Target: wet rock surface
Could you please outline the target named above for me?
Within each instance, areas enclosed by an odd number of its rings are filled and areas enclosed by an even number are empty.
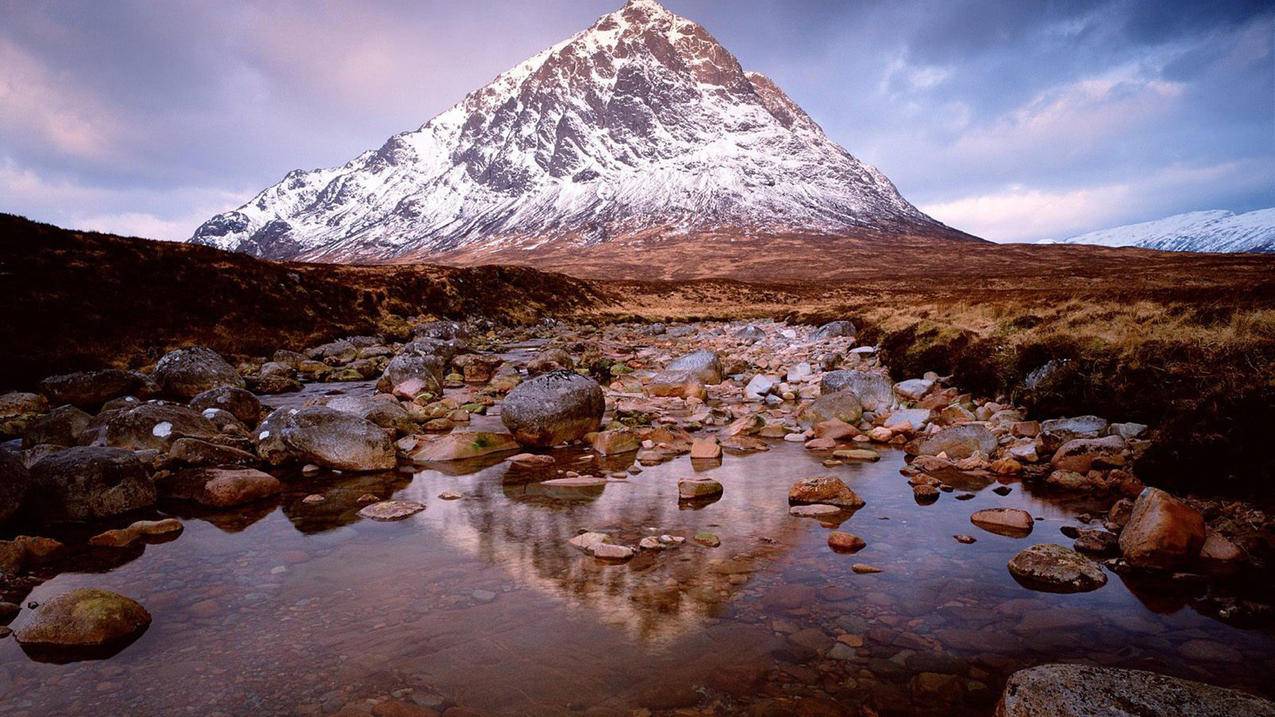
[[[1229,717],[1239,715],[1258,717],[1275,715],[1275,703],[1241,692],[1223,689],[1200,683],[1145,671],[1113,669],[1080,665],[1049,664],[1021,671],[1011,676],[996,709],[996,717],[1083,717],[1093,715],[1108,715],[1115,717],[1150,715],[1191,715],[1201,717]]]

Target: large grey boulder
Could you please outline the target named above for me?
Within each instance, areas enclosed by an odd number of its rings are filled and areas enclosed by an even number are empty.
[[[945,428],[931,435],[919,438],[908,444],[906,451],[914,455],[936,456],[943,452],[949,459],[956,460],[966,458],[978,453],[990,456],[997,446],[997,439],[986,425],[979,423],[968,423]]]
[[[32,481],[29,471],[20,459],[12,453],[0,447],[0,524],[4,524],[16,515],[21,508],[30,488]]]
[[[1021,551],[1008,562],[1008,570],[1017,581],[1030,589],[1056,593],[1067,593],[1086,592],[1102,587],[1108,581],[1100,565],[1074,550],[1055,544],[1036,544]]]
[[[32,489],[28,497],[33,515],[44,521],[57,522],[98,520],[153,506],[156,498],[155,487],[144,464],[131,451],[110,447],[73,447],[44,457],[31,467]]]
[[[445,362],[440,356],[432,354],[404,352],[393,358],[387,365],[377,384],[377,390],[386,393],[397,393],[401,391],[415,395],[426,391],[437,396],[442,394],[443,371]]]
[[[843,391],[851,391],[860,402],[864,410],[881,412],[893,406],[895,401],[893,383],[886,374],[859,370],[839,370],[824,373],[821,380],[821,392],[825,394]]]
[[[524,445],[547,447],[578,439],[591,432],[598,430],[605,410],[605,399],[601,388],[593,379],[568,371],[553,371],[527,380],[515,387],[504,400],[501,411],[502,421],[518,442]]]
[[[669,371],[684,371],[690,373],[702,383],[709,385],[719,384],[722,380],[723,370],[720,359],[715,352],[707,350],[696,351],[673,360],[665,367]]]
[[[826,323],[814,332],[811,336],[812,340],[823,340],[838,337],[855,337],[857,332],[855,325],[851,321],[845,320],[839,320]]]
[[[44,415],[31,421],[23,437],[23,447],[28,448],[43,444],[66,446],[78,445],[82,434],[94,419],[91,415],[80,409],[68,404],[56,408]]]
[[[260,402],[255,395],[246,389],[232,386],[222,386],[200,393],[191,400],[189,405],[194,409],[201,412],[210,409],[218,409],[227,411],[240,421],[249,426],[254,425],[260,420],[262,408]]]
[[[155,378],[164,394],[188,402],[202,392],[222,386],[244,387],[244,380],[231,365],[217,353],[205,347],[196,346],[172,351],[160,359],[155,368]]]
[[[352,471],[391,470],[396,464],[396,453],[389,434],[379,426],[358,416],[326,407],[308,407],[288,416],[282,428],[282,439],[297,458],[333,469]]]
[[[1006,684],[995,712],[996,717],[1146,717],[1152,715],[1189,715],[1193,717],[1275,717],[1274,703],[1246,693],[1145,671],[1069,664],[1047,664],[1014,672]]]
[[[850,391],[841,391],[822,395],[802,410],[799,417],[801,425],[808,427],[830,420],[836,420],[853,425],[858,422],[863,412],[863,407],[855,394]]]
[[[108,418],[103,429],[95,440],[94,444],[134,450],[154,449],[166,452],[175,440],[182,438],[193,438],[203,440],[219,439],[220,432],[214,424],[198,412],[186,406],[157,402],[143,404],[133,408],[118,411]]]
[[[54,405],[69,404],[88,410],[95,410],[111,399],[129,395],[147,398],[157,395],[158,387],[153,380],[138,372],[115,369],[103,369],[48,377],[39,383],[40,390]]]
[[[400,433],[410,433],[414,428],[414,423],[409,413],[393,396],[386,394],[377,394],[373,396],[341,396],[329,400],[325,403],[329,408],[353,414],[370,421],[383,428],[395,430]]]
[[[1047,452],[1055,451],[1066,442],[1076,439],[1098,438],[1108,429],[1108,423],[1105,419],[1095,416],[1080,416],[1076,417],[1055,419],[1042,421],[1040,436]]]

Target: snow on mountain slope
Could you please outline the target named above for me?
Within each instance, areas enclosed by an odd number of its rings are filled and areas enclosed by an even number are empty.
[[[1275,207],[1238,214],[1225,210],[1198,211],[1175,215],[1161,219],[1091,232],[1066,239],[1041,243],[1094,244],[1108,246],[1130,246],[1171,251],[1216,252],[1275,252]]]
[[[337,261],[393,261],[463,250],[529,249],[551,241],[588,245],[653,231],[674,236],[726,229],[834,234],[865,230],[969,238],[932,220],[902,198],[886,176],[847,153],[767,77],[742,70],[737,60],[699,25],[669,12],[654,0],[630,0],[623,8],[600,18],[592,27],[512,68],[415,131],[406,132],[336,168],[293,172],[240,208],[214,217],[197,230],[191,241],[266,257]]]

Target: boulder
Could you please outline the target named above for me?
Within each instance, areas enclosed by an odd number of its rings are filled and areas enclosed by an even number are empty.
[[[424,510],[426,506],[417,502],[404,500],[390,500],[370,504],[360,509],[357,515],[371,520],[383,522],[389,522],[403,520]]]
[[[213,423],[196,411],[186,406],[156,402],[142,404],[134,408],[119,411],[107,419],[104,429],[95,440],[94,444],[134,450],[153,449],[166,453],[173,442],[181,438],[194,438],[207,441],[219,438],[221,433]]]
[[[1124,465],[1126,461],[1124,456],[1125,440],[1116,434],[1100,438],[1079,438],[1068,441],[1058,448],[1051,460],[1052,465],[1057,469],[1086,473],[1092,468],[1108,468]]]
[[[1046,451],[1051,452],[1056,450],[1064,443],[1079,438],[1098,438],[1104,433],[1108,426],[1108,421],[1096,416],[1081,416],[1077,417],[1047,420],[1040,423],[1040,435]]]
[[[702,381],[689,371],[666,370],[655,374],[644,387],[646,392],[652,397],[665,397],[698,398],[703,399],[706,395],[706,390]]]
[[[452,432],[419,445],[410,455],[411,460],[418,462],[442,462],[468,459],[497,453],[517,450],[520,446],[509,434],[489,432]]]
[[[913,401],[919,401],[935,387],[935,381],[927,379],[910,379],[895,384],[893,388],[894,392],[900,397],[906,400]]]
[[[4,448],[0,448],[0,525],[4,524],[16,515],[21,508],[32,484],[32,478],[27,468],[18,457]]]
[[[387,470],[396,467],[396,454],[391,439],[384,429],[363,418],[326,407],[308,407],[288,416],[281,429],[282,440],[295,456],[302,460],[337,470],[358,471]]]
[[[1026,511],[1014,508],[991,508],[977,511],[971,515],[970,522],[988,532],[1009,537],[1025,537],[1033,531],[1034,521],[1031,515]]]
[[[989,455],[997,448],[997,438],[985,425],[978,423],[968,423],[945,428],[933,434],[919,438],[907,445],[907,452],[915,455],[936,456],[941,453],[953,460],[965,459],[978,453]]]
[[[1197,557],[1206,538],[1205,521],[1199,512],[1162,490],[1150,487],[1143,490],[1134,503],[1131,515],[1120,534],[1119,545],[1126,562],[1133,567],[1162,570],[1172,570],[1182,566]]]
[[[160,489],[168,496],[182,500],[192,501],[209,507],[226,508],[256,501],[278,494],[282,491],[282,484],[273,476],[255,469],[198,468],[180,471],[160,482]]]
[[[245,381],[228,362],[215,352],[208,348],[196,346],[170,352],[161,358],[156,365],[154,375],[162,392],[172,398],[188,401],[205,391],[222,386],[244,387]]]
[[[330,399],[326,403],[327,407],[363,418],[383,428],[396,431],[401,434],[410,433],[415,429],[415,423],[407,410],[390,394],[377,394],[373,396],[342,396]]]
[[[1078,552],[1056,544],[1038,544],[1022,550],[1009,561],[1008,568],[1012,576],[1021,584],[1031,589],[1056,593],[1071,593],[1092,591],[1105,585],[1107,578],[1101,566]]]
[[[863,408],[857,396],[852,391],[842,391],[822,395],[802,410],[799,416],[800,424],[806,427],[810,427],[829,421],[839,421],[849,424],[856,424],[862,416]]]
[[[130,395],[149,398],[157,394],[159,388],[154,381],[141,373],[113,368],[52,376],[40,381],[39,389],[54,405],[69,404],[87,410],[95,410],[111,399]]]
[[[258,426],[255,430],[252,437],[257,454],[261,459],[272,465],[281,465],[293,459],[292,452],[283,438],[283,429],[299,410],[290,408],[280,408],[271,412]]]
[[[847,390],[858,399],[864,410],[881,412],[887,410],[895,404],[893,385],[886,374],[859,370],[837,370],[823,374],[820,385],[822,394],[828,394]]]
[[[690,457],[694,460],[716,460],[721,458],[722,453],[722,449],[718,439],[714,436],[704,436],[695,438],[692,443],[690,450]]]
[[[682,479],[678,481],[679,500],[698,500],[720,496],[723,492],[723,485],[714,479],[703,477]]]
[[[756,374],[746,385],[744,391],[745,397],[750,400],[762,400],[774,389],[777,383],[774,378],[761,374]]]
[[[27,429],[30,423],[40,416],[48,412],[49,408],[48,402],[45,397],[34,393],[16,392],[0,394],[0,438],[5,438],[13,436],[21,436]]]
[[[666,366],[666,370],[672,371],[687,372],[704,384],[711,385],[721,383],[723,375],[723,368],[717,353],[707,350],[699,350],[673,360]]]
[[[828,475],[807,478],[795,483],[789,489],[789,505],[818,504],[832,505],[840,508],[855,509],[864,506],[864,501],[842,481],[835,476]]]
[[[28,448],[44,444],[64,446],[72,446],[80,444],[80,437],[93,420],[93,416],[80,409],[70,405],[64,405],[54,409],[43,416],[33,419],[28,425],[23,437],[23,447]]]
[[[568,371],[553,371],[529,379],[515,387],[505,398],[501,412],[502,422],[518,442],[525,445],[547,447],[578,439],[599,428],[605,409],[605,400],[601,386],[591,379]]]
[[[765,331],[761,328],[752,324],[750,324],[737,329],[732,336],[746,343],[751,344],[757,342],[765,337]]]
[[[61,594],[41,605],[29,622],[16,633],[16,639],[23,648],[37,658],[56,661],[73,660],[82,657],[105,657],[128,645],[145,631],[151,622],[151,616],[142,606],[130,598],[104,590],[81,588]]]
[[[840,337],[855,337],[857,332],[855,326],[851,321],[845,320],[838,320],[824,324],[811,334],[811,339],[817,341]]]
[[[256,425],[261,417],[262,406],[257,397],[247,390],[243,388],[232,386],[221,386],[201,393],[194,397],[189,404],[193,409],[201,412],[207,409],[218,409],[227,411],[246,425]]]
[[[929,423],[932,413],[932,409],[920,408],[913,408],[909,409],[896,409],[890,413],[883,424],[886,428],[896,431],[902,431],[906,429],[912,431],[919,431]]]
[[[527,363],[528,374],[534,376],[555,371],[569,371],[575,369],[575,364],[569,353],[560,348],[549,348],[541,351]]]
[[[257,462],[257,457],[251,453],[234,447],[216,444],[193,438],[180,438],[174,441],[169,451],[169,458],[176,463],[194,466],[248,465]]]
[[[415,387],[408,398],[412,398],[421,393],[429,393],[439,397],[442,393],[442,389],[444,362],[438,355],[409,352],[402,353],[390,360],[377,384],[377,390],[383,393],[403,394],[403,387],[410,384]]]
[[[1275,703],[1246,693],[1145,671],[1071,664],[1046,664],[1014,672],[1009,678],[996,707],[995,717],[1141,717],[1151,715],[1190,715],[1194,717],[1275,717]]]
[[[106,447],[72,447],[45,457],[31,467],[32,489],[28,497],[34,515],[43,520],[54,522],[96,520],[154,506],[156,492],[146,467],[130,450]]]
[[[637,435],[628,429],[618,429],[598,432],[593,436],[591,443],[593,450],[603,456],[616,455],[636,451],[641,447],[641,442]]]

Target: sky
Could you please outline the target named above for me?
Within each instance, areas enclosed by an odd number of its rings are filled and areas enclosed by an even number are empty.
[[[769,75],[839,143],[889,176],[907,199],[945,223],[995,241],[1036,241],[1201,209],[1251,210],[1275,205],[1275,2],[960,0],[665,0],[666,7],[703,25],[750,69]],[[623,0],[377,0],[313,2],[282,0],[82,0],[0,0],[0,209],[64,226],[173,240],[187,239],[211,215],[239,206],[292,169],[337,166],[400,131],[416,128],[501,72],[586,27]]]

